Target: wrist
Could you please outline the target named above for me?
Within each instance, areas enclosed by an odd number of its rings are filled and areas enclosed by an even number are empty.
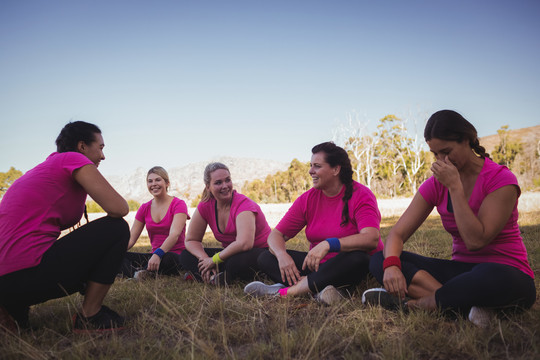
[[[341,245],[339,239],[334,237],[335,238],[327,238],[326,241],[329,245],[329,252],[340,252],[341,250]]]
[[[156,255],[161,259],[165,254],[165,250],[164,252],[161,248],[158,248],[152,253]]]
[[[383,272],[387,268],[393,266],[397,266],[401,271],[401,262],[399,257],[397,256],[389,256],[385,258],[383,262]]]
[[[217,265],[218,265],[224,262],[224,260],[222,260],[220,256],[220,252],[215,253],[212,257],[212,261]]]

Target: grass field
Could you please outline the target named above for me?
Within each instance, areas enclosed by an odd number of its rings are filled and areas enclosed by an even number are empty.
[[[538,301],[530,311],[502,319],[483,330],[461,318],[453,319],[437,314],[417,312],[407,314],[362,306],[360,298],[362,291],[369,287],[377,286],[373,279],[359,287],[351,299],[336,307],[326,307],[306,296],[293,299],[255,299],[243,295],[243,283],[221,288],[190,282],[184,282],[178,277],[161,277],[155,280],[140,282],[119,278],[104,302],[127,317],[127,330],[109,335],[76,335],[71,332],[71,317],[81,300],[78,294],[62,299],[54,300],[32,307],[30,315],[32,329],[24,331],[20,335],[0,334],[0,359],[291,359],[540,359],[540,305]],[[429,256],[450,258],[451,241],[437,217],[431,217],[406,245],[405,249]],[[529,258],[537,279],[540,275],[540,211],[521,214],[520,224],[529,254]],[[382,234],[386,235],[397,218],[383,219]],[[305,238],[290,240],[290,247],[305,249]],[[537,293],[540,288],[536,279]]]

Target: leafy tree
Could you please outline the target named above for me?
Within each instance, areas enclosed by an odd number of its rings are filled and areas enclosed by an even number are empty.
[[[134,200],[131,199],[127,201],[129,208],[130,211],[137,211],[139,209],[140,205],[140,203]]]
[[[492,153],[493,160],[499,164],[504,165],[510,169],[517,155],[521,152],[523,147],[521,143],[515,141],[511,141],[509,137],[509,125],[504,125],[497,131],[500,141]]]
[[[96,202],[93,200],[88,200],[86,203],[86,209],[88,213],[103,213],[104,211],[100,205]]]
[[[23,175],[23,173],[19,170],[15,169],[14,167],[10,167],[10,169],[6,172],[0,172],[0,197],[2,197],[10,186],[14,183],[13,182]]]

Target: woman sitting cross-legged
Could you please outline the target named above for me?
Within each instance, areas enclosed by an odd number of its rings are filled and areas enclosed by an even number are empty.
[[[370,270],[379,282],[384,285],[384,289],[372,289],[365,292],[363,301],[370,304],[380,304],[388,308],[400,307],[457,312],[469,317],[472,322],[480,326],[488,325],[495,309],[529,309],[537,298],[533,272],[527,260],[527,252],[519,230],[517,204],[520,191],[516,178],[507,168],[493,162],[480,144],[475,127],[455,111],[443,110],[432,115],[426,124],[424,137],[436,159],[431,168],[434,175],[423,183],[407,209],[389,233],[384,251],[373,256],[370,265]],[[453,239],[452,260],[430,258],[403,251],[404,244],[426,219],[436,206],[444,226]],[[405,303],[406,297],[412,299]]]
[[[269,250],[260,255],[258,261],[260,268],[277,284],[269,285],[257,281],[249,284],[244,288],[245,293],[255,296],[273,295],[278,296],[294,296],[307,293],[316,294],[316,298],[323,303],[332,304],[344,299],[336,288],[355,286],[367,277],[370,255],[382,249],[383,245],[379,235],[380,215],[375,196],[368,188],[353,180],[353,173],[349,157],[345,150],[331,142],[316,145],[312,150],[311,166],[309,172],[313,179],[313,188],[303,194],[296,200],[280,222],[272,232],[268,240]],[[286,241],[296,236],[305,227],[306,239],[311,243],[308,253],[286,249]]]
[[[149,192],[154,196],[153,200],[143,204],[137,211],[132,227],[128,250],[135,245],[144,227],[146,226],[153,251],[149,253],[143,253],[127,252],[121,270],[121,275],[141,279],[153,277],[157,274],[172,275],[179,275],[181,269],[180,254],[185,248],[184,242],[186,221],[189,217],[187,207],[184,201],[167,193],[170,182],[167,171],[158,165],[148,170],[147,179],[147,185]]]
[[[267,238],[271,230],[260,207],[250,199],[234,190],[229,169],[223,163],[215,162],[207,165],[204,172],[204,179],[205,187],[201,201],[197,207],[190,222],[185,244],[187,251],[182,252],[181,261],[185,269],[190,272],[196,280],[214,284],[225,284],[237,279],[248,281],[253,280],[259,270],[257,264],[257,256],[267,248]],[[223,245],[223,249],[219,248],[204,248],[202,242],[207,226],[211,229],[215,238]]]

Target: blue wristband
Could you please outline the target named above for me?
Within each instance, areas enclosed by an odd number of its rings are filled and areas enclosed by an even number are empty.
[[[341,246],[339,239],[334,237],[335,238],[328,238],[325,240],[329,243],[330,247],[329,252],[340,252]]]
[[[160,259],[165,255],[165,252],[160,248],[158,248],[152,253],[157,255],[161,258]]]

